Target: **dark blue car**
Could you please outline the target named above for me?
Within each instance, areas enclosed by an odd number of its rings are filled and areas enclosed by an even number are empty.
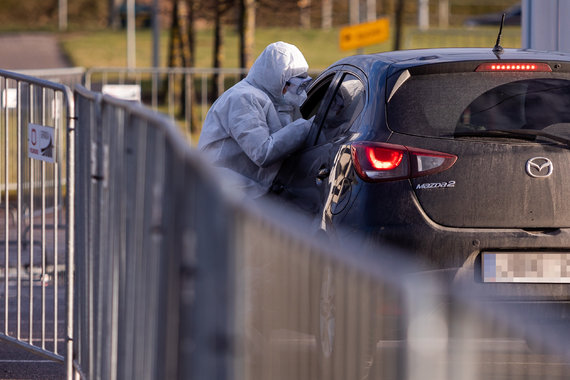
[[[320,229],[332,239],[342,239],[341,231],[355,231],[367,240],[392,243],[403,248],[429,268],[445,272],[453,282],[466,281],[481,287],[490,294],[510,297],[533,305],[570,300],[570,54],[505,49],[502,53],[482,48],[401,51],[351,57],[340,60],[321,73],[312,84],[302,110],[306,118],[317,115],[305,148],[293,155],[284,163],[273,188],[276,194],[312,215]]]

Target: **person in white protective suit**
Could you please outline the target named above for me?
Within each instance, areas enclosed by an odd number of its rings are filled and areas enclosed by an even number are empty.
[[[299,107],[307,96],[304,88],[310,79],[307,74],[308,64],[300,50],[293,45],[283,42],[276,42],[267,46],[254,63],[246,77],[221,95],[214,103],[207,113],[197,147],[220,169],[220,173],[229,180],[231,185],[242,190],[250,197],[256,198],[267,194],[284,158],[302,145],[308,134],[312,121],[300,118]]]

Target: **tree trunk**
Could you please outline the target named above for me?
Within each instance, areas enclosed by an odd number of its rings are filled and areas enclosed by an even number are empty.
[[[349,0],[349,24],[352,25],[359,24],[360,22],[360,1],[358,0]]]
[[[255,0],[239,0],[239,14],[238,18],[239,26],[239,43],[240,65],[241,68],[250,68],[253,63],[253,53],[255,34],[255,8],[256,4]]]
[[[178,2],[179,1],[175,0],[173,5],[171,17],[171,24],[169,36],[168,61],[168,67],[180,67],[180,56],[181,56],[179,51],[180,47],[180,31],[178,15]]]
[[[449,4],[449,0],[439,0],[439,8],[438,6],[439,14],[439,27],[442,28],[447,28],[449,25],[449,15],[450,9]]]
[[[108,0],[108,14],[107,23],[108,27],[116,30],[119,24],[118,19],[118,7],[116,3],[118,1],[114,0]]]
[[[224,5],[222,0],[216,0],[215,7],[214,41],[213,54],[213,68],[218,69],[222,67],[224,57],[223,46],[224,42],[223,37],[222,14],[223,16]],[[211,97],[212,102],[216,98],[220,96],[223,91],[223,75],[216,73],[213,75]]]
[[[168,67],[193,67],[194,57],[191,50],[189,32],[191,28],[188,21],[191,21],[189,8],[186,0],[175,0],[173,5],[172,16],[172,24],[170,32],[168,63]],[[186,76],[174,75],[172,84],[165,80],[164,85],[167,86],[163,90],[167,97],[173,96],[175,105],[179,105],[177,112],[178,117],[190,120],[190,132],[196,127],[197,122],[192,115],[192,100],[187,97],[190,91],[191,82],[186,80]]]
[[[197,105],[198,99],[197,93],[194,89],[194,78],[191,74],[184,83],[183,90],[183,101],[185,117],[189,121],[190,127],[190,133],[199,133],[199,123],[198,116],[193,109],[193,105]],[[187,36],[189,53],[189,57],[186,63],[186,67],[195,67],[196,37],[195,16],[198,5],[198,0],[186,0],[187,2],[188,15],[187,22]]]
[[[377,18],[376,0],[367,0],[366,3],[367,6],[366,11],[366,21],[371,22],[376,20]]]
[[[403,22],[403,16],[404,4],[405,0],[397,0],[395,19],[395,24],[396,22],[395,29],[394,50],[400,50],[401,46],[401,42]]]
[[[195,67],[196,38],[195,17],[198,4],[198,0],[187,0],[188,16],[188,36],[189,52],[190,56],[189,61],[187,67]]]
[[[332,21],[333,5],[332,0],[322,0],[321,7],[322,5],[322,19],[321,28],[324,29],[330,29],[332,26]]]
[[[180,36],[182,59],[182,67],[189,67],[192,58],[191,55],[189,39],[188,29],[188,23],[189,11],[185,0],[178,0],[178,15],[177,13]]]
[[[300,23],[301,27],[305,29],[309,29],[311,25],[310,13],[311,11],[311,0],[299,0],[298,3],[299,8],[300,12]]]

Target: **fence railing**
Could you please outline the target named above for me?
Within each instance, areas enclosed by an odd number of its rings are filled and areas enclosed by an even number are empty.
[[[0,168],[0,238],[1,276],[2,286],[0,308],[0,335],[5,339],[10,340],[58,361],[64,361],[69,341],[66,325],[70,303],[69,292],[73,289],[70,252],[67,248],[69,220],[68,198],[73,188],[66,182],[68,159],[73,148],[68,139],[68,132],[73,130],[74,114],[72,94],[67,86],[11,72],[0,71],[0,155],[2,164]]]
[[[64,85],[71,88],[78,84],[83,84],[86,69],[79,67],[68,67],[66,68],[40,69],[35,69],[21,70],[16,72],[24,75]]]
[[[188,138],[191,138],[191,132],[197,133],[211,104],[217,96],[216,90],[221,92],[236,83],[247,74],[247,69],[175,68],[141,68],[137,69],[117,68],[94,68],[86,71],[84,84],[87,89],[98,91],[127,99],[140,101],[152,109],[168,115],[173,120],[177,121]],[[213,87],[214,83],[218,84],[217,90]]]

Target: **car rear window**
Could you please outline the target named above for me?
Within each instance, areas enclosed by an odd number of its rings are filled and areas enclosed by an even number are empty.
[[[539,79],[535,73],[475,73],[428,74],[412,76],[404,82],[390,98],[387,108],[388,127],[397,132],[428,137],[451,137],[456,133],[497,129],[505,130],[518,129],[539,129],[556,128],[556,134],[570,134],[570,124],[564,126],[560,124],[570,123],[570,76],[566,74],[543,74]]]

